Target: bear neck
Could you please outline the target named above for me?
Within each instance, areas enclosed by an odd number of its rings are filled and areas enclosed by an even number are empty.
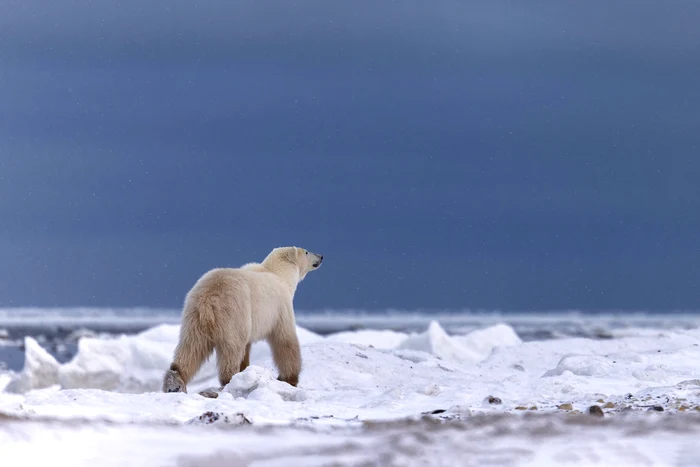
[[[300,280],[300,277],[298,269],[295,265],[289,264],[290,265],[282,264],[270,264],[263,261],[263,266],[280,278],[285,285],[287,285],[293,296],[294,295],[298,284]]]

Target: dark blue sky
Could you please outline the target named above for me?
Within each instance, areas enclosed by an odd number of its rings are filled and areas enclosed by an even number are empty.
[[[196,5],[181,1],[0,0],[0,306],[180,306],[187,289],[209,268],[260,260],[275,246],[294,244],[325,254],[324,267],[305,281],[297,295],[297,308],[354,308],[649,309],[700,308],[700,3],[688,1],[448,1],[248,2],[215,0]]]

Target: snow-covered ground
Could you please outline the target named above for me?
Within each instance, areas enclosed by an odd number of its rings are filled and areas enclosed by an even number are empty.
[[[354,331],[321,336],[299,327],[304,366],[298,389],[278,381],[267,344],[254,344],[249,368],[235,376],[216,400],[195,393],[217,385],[214,359],[209,360],[190,387],[190,394],[160,394],[162,373],[169,366],[179,326],[167,323],[132,336],[80,338],[76,357],[61,365],[32,338],[25,338],[25,370],[0,376],[0,459],[5,466],[48,461],[56,465],[266,465],[466,465],[699,465],[700,453],[695,444],[700,434],[700,329],[632,330],[615,339],[570,338],[523,342],[510,326],[500,323],[460,335],[449,335],[434,321],[423,332],[410,334],[384,330]],[[589,414],[590,406],[598,406],[597,415]]]

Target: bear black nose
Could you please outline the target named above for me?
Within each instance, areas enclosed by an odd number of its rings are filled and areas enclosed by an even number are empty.
[[[322,256],[321,254],[320,259],[323,260],[323,255]]]

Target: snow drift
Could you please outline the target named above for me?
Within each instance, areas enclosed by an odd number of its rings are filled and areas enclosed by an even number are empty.
[[[700,329],[664,331],[603,340],[580,338],[525,342],[507,325],[494,325],[462,335],[450,335],[435,321],[422,333],[406,334],[389,331],[346,332],[323,337],[299,328],[303,365],[299,388],[276,380],[276,372],[267,343],[256,343],[251,350],[251,366],[234,376],[216,399],[205,398],[194,392],[218,385],[213,358],[202,368],[190,393],[163,394],[159,391],[162,374],[169,363],[177,338],[178,326],[163,324],[136,335],[111,338],[82,337],[74,360],[61,365],[35,341],[27,337],[25,369],[20,373],[0,376],[0,418],[9,420],[0,431],[4,459],[58,459],[68,465],[95,465],[89,450],[81,451],[86,436],[116,457],[99,460],[116,464],[149,465],[176,453],[210,456],[213,449],[232,449],[252,458],[269,455],[271,442],[280,458],[292,456],[287,465],[296,460],[308,465],[304,447],[324,439],[345,453],[353,438],[356,462],[366,446],[374,452],[403,453],[421,466],[427,458],[435,465],[462,465],[463,456],[488,463],[525,456],[534,465],[574,464],[598,459],[605,465],[669,465],[674,456],[668,451],[691,446],[700,426]],[[444,458],[420,457],[419,445],[425,454],[434,448],[420,445],[435,426],[444,426],[446,435],[434,438]],[[419,430],[410,431],[423,417],[444,419],[452,423],[422,425]],[[371,443],[378,426],[393,426],[387,438]],[[202,436],[200,424],[220,427]],[[283,436],[266,437],[267,430],[285,430]],[[227,427],[247,424],[232,437]],[[586,414],[595,405],[603,419]],[[640,417],[630,423],[626,416]],[[30,421],[13,422],[12,417]],[[566,416],[547,418],[564,412]]]
[[[276,371],[267,343],[256,343],[251,350],[251,366],[234,377],[216,399],[206,399],[195,392],[218,385],[213,358],[202,368],[188,394],[161,394],[160,388],[162,373],[169,363],[177,338],[178,326],[161,325],[139,334],[108,339],[87,337],[81,338],[75,359],[61,366],[32,339],[27,338],[25,369],[14,376],[0,399],[0,413],[67,418],[83,417],[138,422],[195,423],[202,414],[211,412],[217,420],[246,420],[251,423],[324,423],[343,424],[359,420],[393,420],[427,413],[459,418],[474,414],[528,411],[549,412],[553,411],[586,412],[591,405],[601,405],[609,415],[627,410],[700,411],[700,329],[606,340],[574,339],[522,342],[509,326],[499,325],[451,337],[434,321],[423,333],[410,334],[371,332],[346,333],[322,337],[299,328],[304,364],[299,387],[295,388],[276,380]]]

